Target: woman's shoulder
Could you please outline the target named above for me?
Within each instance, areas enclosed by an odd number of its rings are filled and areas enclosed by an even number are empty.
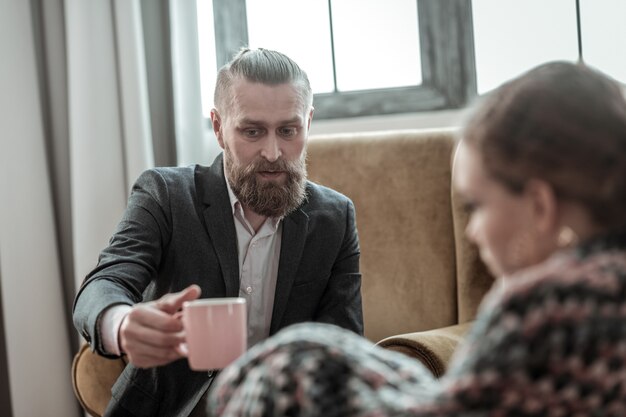
[[[626,250],[599,251],[589,256],[582,256],[575,250],[568,250],[557,254],[541,264],[517,273],[501,280],[488,295],[482,304],[475,324],[470,333],[471,349],[478,349],[493,360],[493,351],[499,349],[508,362],[515,361],[503,352],[520,350],[518,361],[523,364],[528,360],[542,361],[543,356],[558,357],[562,355],[595,352],[596,347],[626,341]]]
[[[506,278],[490,293],[481,307],[478,319],[479,325],[484,332],[494,331],[509,335],[512,339],[529,341],[534,340],[541,344],[556,330],[570,343],[577,338],[583,338],[592,344],[608,337],[626,322],[626,251],[621,250],[604,250],[583,256],[576,250],[569,250],[558,253],[544,263],[525,270]]]
[[[620,248],[601,250],[590,253],[582,253],[578,248],[558,252],[541,264],[534,266],[502,279],[499,297],[501,302],[511,302],[516,299],[526,299],[526,304],[532,304],[531,299],[545,299],[553,296],[562,301],[565,298],[583,299],[588,297],[601,296],[605,298],[613,298],[617,301],[626,303],[623,297],[626,283],[626,249]]]

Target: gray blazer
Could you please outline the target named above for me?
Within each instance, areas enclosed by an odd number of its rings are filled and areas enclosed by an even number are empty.
[[[73,317],[76,328],[94,350],[105,356],[97,327],[99,315],[108,307],[117,304],[133,304],[158,298],[166,293],[178,291],[194,283],[202,288],[202,297],[236,297],[239,293],[239,274],[236,233],[220,155],[210,167],[158,168],[146,171],[139,177],[132,190],[125,213],[107,247],[100,254],[98,265],[85,279],[75,299]],[[328,188],[307,182],[307,199],[300,208],[284,218],[281,249],[270,335],[293,323],[312,321],[331,323],[362,334],[363,328],[360,287],[359,259],[360,253],[353,204],[348,198]],[[141,369],[128,365],[112,389],[112,400],[107,410],[107,416],[187,416],[210,384],[211,376],[206,372],[190,371],[185,358],[164,366],[148,369]]]

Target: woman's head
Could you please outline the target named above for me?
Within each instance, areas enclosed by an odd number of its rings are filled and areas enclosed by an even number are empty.
[[[455,183],[461,194],[473,204],[480,204],[470,222],[467,235],[479,245],[486,262],[494,273],[507,273],[542,260],[558,247],[558,234],[564,227],[571,228],[583,238],[593,233],[626,227],[626,103],[619,86],[607,77],[583,65],[557,62],[542,65],[503,85],[479,103],[463,131],[455,162]],[[484,216],[486,208],[492,210]]]

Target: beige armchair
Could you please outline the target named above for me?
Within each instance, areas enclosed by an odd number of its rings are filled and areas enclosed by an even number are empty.
[[[71,371],[72,383],[76,397],[85,411],[94,417],[98,417],[102,416],[111,398],[111,388],[127,364],[124,358],[116,359],[110,359],[100,356],[92,351],[85,343],[79,350],[74,358]]]
[[[451,162],[454,140],[454,131],[424,131],[412,130],[354,134],[341,134],[312,137],[309,142],[308,157],[309,178],[342,192],[355,202],[361,249],[362,292],[366,337],[382,346],[411,356],[421,361],[438,377],[444,373],[450,358],[475,316],[478,304],[492,283],[475,250],[464,238],[466,218],[451,192]],[[76,394],[84,408],[94,416],[101,415],[110,398],[110,387],[125,365],[124,360],[110,360],[98,356],[84,347],[75,357],[72,375]]]

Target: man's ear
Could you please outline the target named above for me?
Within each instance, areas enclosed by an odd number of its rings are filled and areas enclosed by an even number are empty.
[[[210,113],[210,116],[213,130],[216,137],[221,148],[225,149],[223,137],[221,133],[221,127],[222,125],[221,118],[217,110],[218,109],[213,108]]]
[[[543,233],[558,233],[559,227],[559,206],[555,191],[552,186],[543,180],[535,179],[531,179],[526,184],[524,193],[530,200],[535,226],[537,230]]]
[[[314,111],[314,107],[312,105],[309,112],[307,127],[307,131],[311,130],[310,129],[311,122],[313,118]]]

